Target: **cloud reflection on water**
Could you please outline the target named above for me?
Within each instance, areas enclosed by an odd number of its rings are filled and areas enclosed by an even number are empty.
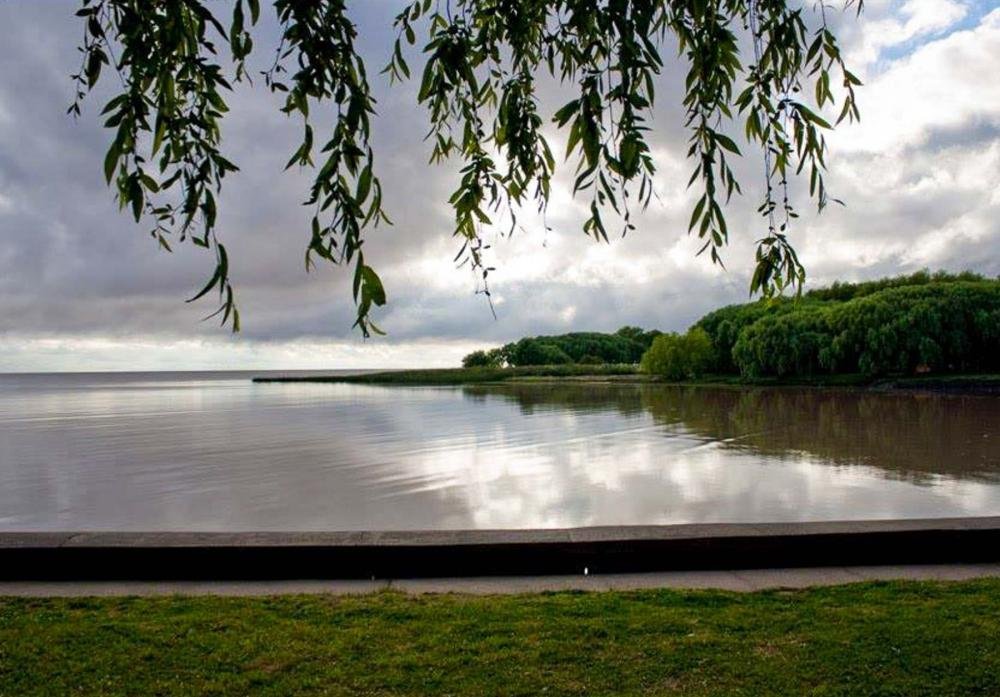
[[[1000,401],[994,398],[777,390],[678,389],[659,386],[515,385],[446,389],[327,385],[252,385],[242,380],[133,382],[123,379],[80,387],[56,384],[15,389],[0,379],[0,529],[246,530],[511,528],[716,521],[784,521],[1000,514],[1000,449],[994,424],[1000,423]]]

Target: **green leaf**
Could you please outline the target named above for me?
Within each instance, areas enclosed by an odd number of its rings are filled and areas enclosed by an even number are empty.
[[[739,155],[741,154],[735,142],[731,138],[724,134],[716,132],[714,136],[715,141],[726,150],[734,154]]]
[[[356,203],[360,206],[366,201],[370,192],[372,180],[372,170],[369,164],[361,172],[358,178],[357,187],[355,198]]]
[[[689,232],[694,228],[701,216],[708,196],[703,194],[697,203],[693,211],[689,224],[688,230]]]
[[[795,108],[805,117],[805,119],[825,129],[830,129],[831,127],[829,123],[816,114],[806,106],[802,104],[797,104]]]
[[[140,178],[143,184],[146,188],[148,190],[155,193],[159,191],[159,185],[153,178],[148,175],[144,173],[140,173]]]
[[[363,286],[363,293],[367,295],[376,306],[383,306],[386,302],[386,294],[382,283],[379,277],[370,266],[364,265],[360,267]]]
[[[222,278],[221,272],[222,270],[221,266],[217,264],[214,272],[207,284],[194,296],[185,301],[189,303],[193,302],[199,299],[208,293]]]
[[[579,106],[579,100],[572,100],[557,111],[552,119],[560,127],[564,126],[576,112]]]
[[[112,143],[106,154],[104,162],[104,172],[107,184],[111,184],[120,155],[120,146],[117,137]]]

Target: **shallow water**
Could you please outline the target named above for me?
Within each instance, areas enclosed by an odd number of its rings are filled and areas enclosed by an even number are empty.
[[[323,384],[252,384],[245,373],[148,374],[0,376],[0,530],[302,530],[516,528],[625,524],[831,520],[1000,515],[1000,398],[779,389],[744,390],[627,385],[519,384],[457,388],[426,388]]]

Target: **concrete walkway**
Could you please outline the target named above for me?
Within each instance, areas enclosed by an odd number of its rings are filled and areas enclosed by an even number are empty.
[[[972,564],[834,567],[716,571],[687,571],[579,576],[530,576],[377,580],[179,581],[0,581],[0,596],[43,597],[201,595],[234,596],[255,596],[289,594],[364,594],[389,589],[413,594],[430,593],[507,594],[568,590],[602,591],[667,588],[680,589],[716,589],[745,592],[779,588],[802,588],[881,580],[931,580],[954,581],[981,578],[1000,578],[1000,563],[994,564]]]

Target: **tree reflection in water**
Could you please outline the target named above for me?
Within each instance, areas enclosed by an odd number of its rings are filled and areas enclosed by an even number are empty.
[[[1000,481],[1000,401],[997,397],[908,392],[879,392],[845,389],[696,387],[533,382],[464,387],[467,398],[480,399],[495,397],[516,401],[523,413],[556,409],[582,412],[612,410],[629,417],[645,412],[668,433],[680,432],[720,443],[720,447],[777,457],[797,457],[804,453],[833,465],[863,465],[882,469],[887,476],[918,482],[932,475]]]

